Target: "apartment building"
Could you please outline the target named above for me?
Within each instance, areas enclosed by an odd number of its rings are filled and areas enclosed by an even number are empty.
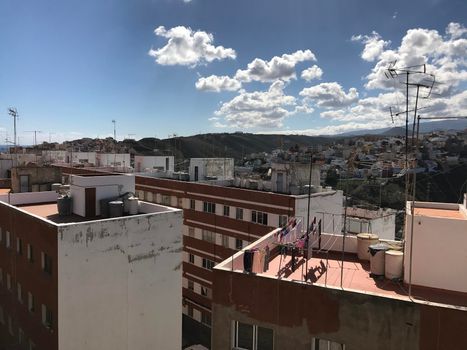
[[[139,198],[145,201],[183,209],[183,308],[184,334],[190,343],[201,343],[209,348],[211,336],[212,270],[214,266],[272,230],[285,224],[290,217],[300,217],[306,222],[308,203],[308,195],[291,195],[234,187],[232,181],[211,181],[197,182],[158,178],[136,175],[136,191]],[[310,218],[316,217],[322,220],[324,228],[330,233],[340,234],[343,224],[343,192],[329,189],[323,192],[312,193],[310,201]],[[73,169],[73,172],[91,172],[96,171],[91,169]],[[65,174],[71,172],[71,168],[61,168]]]
[[[310,237],[314,250],[309,254],[291,254],[278,239],[281,235],[281,229],[274,230],[216,266],[213,273],[212,326],[212,348],[218,350],[246,349],[255,350],[291,349],[302,350],[348,350],[399,349],[416,350],[467,349],[467,281],[463,267],[467,266],[465,251],[467,236],[467,198],[463,204],[431,203],[416,202],[414,208],[408,205],[406,227],[408,244],[403,247],[402,242],[384,241],[393,249],[383,253],[384,276],[375,278],[371,277],[376,259],[369,262],[358,256],[360,242],[354,235],[338,236],[323,232],[320,236],[324,249],[319,249],[315,234]],[[254,266],[257,253],[266,263]],[[254,255],[252,270],[250,255],[246,253]],[[270,252],[268,256],[261,256],[264,251]]]
[[[0,196],[0,349],[58,350],[87,349],[91,350],[112,349],[181,349],[181,310],[182,210],[136,200],[126,196],[135,191],[134,176],[119,174],[98,176],[71,176],[68,195],[57,200],[57,193],[51,191],[13,194]],[[125,214],[125,206],[118,199],[127,199],[129,213]]]

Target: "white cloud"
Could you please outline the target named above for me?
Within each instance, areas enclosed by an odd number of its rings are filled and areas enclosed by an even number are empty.
[[[311,87],[305,88],[299,93],[305,100],[313,101],[318,107],[329,108],[340,108],[345,107],[357,102],[359,96],[357,91],[354,87],[349,89],[348,93],[345,92],[340,84],[336,82],[331,82],[327,83],[323,83]]]
[[[313,66],[304,70],[301,74],[301,78],[307,81],[312,81],[310,80],[316,79],[320,80],[323,74],[323,72],[321,68],[316,65],[313,65]]]
[[[197,81],[195,85],[197,90],[218,92],[223,91],[235,91],[241,89],[241,84],[238,80],[231,78],[227,76],[220,76],[212,75],[208,77],[202,77]]]
[[[271,84],[267,91],[262,91],[248,92],[241,90],[238,95],[231,100],[222,104],[220,108],[215,113],[216,118],[223,118],[223,123],[218,119],[214,120],[219,125],[227,125],[233,127],[247,128],[258,127],[265,127],[269,128],[282,126],[285,118],[297,112],[296,108],[296,98],[285,94],[283,90],[285,85],[283,81],[278,80]]]
[[[377,59],[381,55],[384,50],[390,43],[390,41],[384,41],[381,37],[377,32],[373,31],[370,36],[366,35],[362,35],[352,36],[351,41],[358,41],[364,43],[365,45],[361,55],[363,60],[371,62]]]
[[[445,95],[452,93],[455,88],[462,82],[467,80],[467,29],[458,23],[450,23],[447,27],[445,36],[441,35],[438,31],[420,28],[411,29],[407,31],[401,42],[400,46],[392,49],[386,48],[377,56],[378,60],[367,77],[366,89],[394,89],[395,81],[387,78],[385,74],[390,64],[396,61],[396,68],[401,68],[411,66],[426,64],[427,72],[434,74],[436,77],[436,81],[443,84],[438,85],[435,91]],[[367,48],[366,43],[361,57],[363,57]],[[368,58],[373,56],[368,53]],[[414,75],[413,79],[418,79]],[[380,41],[383,39],[376,39]]]
[[[193,31],[190,27],[178,26],[167,30],[164,26],[160,26],[153,32],[158,36],[169,39],[166,45],[158,49],[151,49],[148,54],[156,59],[157,63],[163,65],[177,65],[194,66],[216,60],[221,60],[229,58],[236,59],[236,54],[235,50],[221,46],[213,46],[214,38],[212,34],[202,31]]]
[[[296,78],[295,68],[298,63],[306,61],[316,61],[315,55],[309,50],[299,50],[291,54],[284,54],[281,56],[275,56],[270,61],[266,61],[256,58],[247,65],[247,69],[237,71],[235,77],[238,80],[244,82],[258,81],[263,82],[272,82],[279,79],[285,81]]]

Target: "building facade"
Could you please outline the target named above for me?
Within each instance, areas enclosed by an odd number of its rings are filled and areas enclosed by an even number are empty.
[[[181,349],[182,307],[181,303],[182,217],[181,210],[140,201],[136,214],[106,218],[95,215],[83,217],[78,209],[70,215],[59,215],[57,208],[57,193],[47,192],[13,194],[0,198],[0,349],[58,349],[62,350],[77,349]],[[118,192],[120,176],[98,176],[99,184],[93,184],[92,177],[86,177],[88,193],[97,192],[96,187],[114,186]],[[83,206],[97,207],[99,202],[95,196],[92,204],[89,197],[84,200],[75,202],[76,208]]]

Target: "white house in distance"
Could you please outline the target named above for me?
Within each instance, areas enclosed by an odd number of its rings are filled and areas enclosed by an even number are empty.
[[[157,170],[168,172],[174,172],[174,156],[141,156],[135,155],[134,160],[134,167],[136,172],[146,172],[150,171]]]
[[[130,154],[128,153],[98,153],[97,155],[97,159],[96,166],[99,167],[121,167],[126,168],[130,167],[131,164],[130,159]]]
[[[234,173],[234,158],[191,158],[190,161],[189,171],[190,181],[195,181],[214,180],[212,179],[220,180],[233,179]]]
[[[378,210],[372,210],[354,207],[349,207],[347,210],[347,217],[346,226],[347,232],[352,234],[367,233],[367,232],[377,234],[380,239],[391,240],[395,240],[396,220],[396,210],[388,208],[385,209],[381,208]]]

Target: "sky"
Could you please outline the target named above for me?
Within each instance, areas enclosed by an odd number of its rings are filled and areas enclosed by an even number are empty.
[[[390,80],[383,75],[394,60],[396,69],[426,63],[426,71],[432,75],[413,74],[411,82],[428,84],[434,75],[437,80],[429,99],[419,100],[424,116],[452,116],[467,115],[467,2],[463,0],[378,1],[370,0],[131,0],[0,0],[0,145],[6,138],[13,141],[13,119],[6,113],[9,106],[17,107],[19,144],[32,144],[35,129],[38,142],[114,135],[112,120],[116,120],[117,138],[167,137],[174,134],[182,136],[211,132],[295,133],[312,135],[334,134],[361,129],[395,126],[404,122],[402,116],[391,119],[389,107],[396,111],[405,111],[402,75]],[[413,107],[415,89],[411,87],[410,102]],[[425,97],[429,89],[421,87],[420,96]]]

